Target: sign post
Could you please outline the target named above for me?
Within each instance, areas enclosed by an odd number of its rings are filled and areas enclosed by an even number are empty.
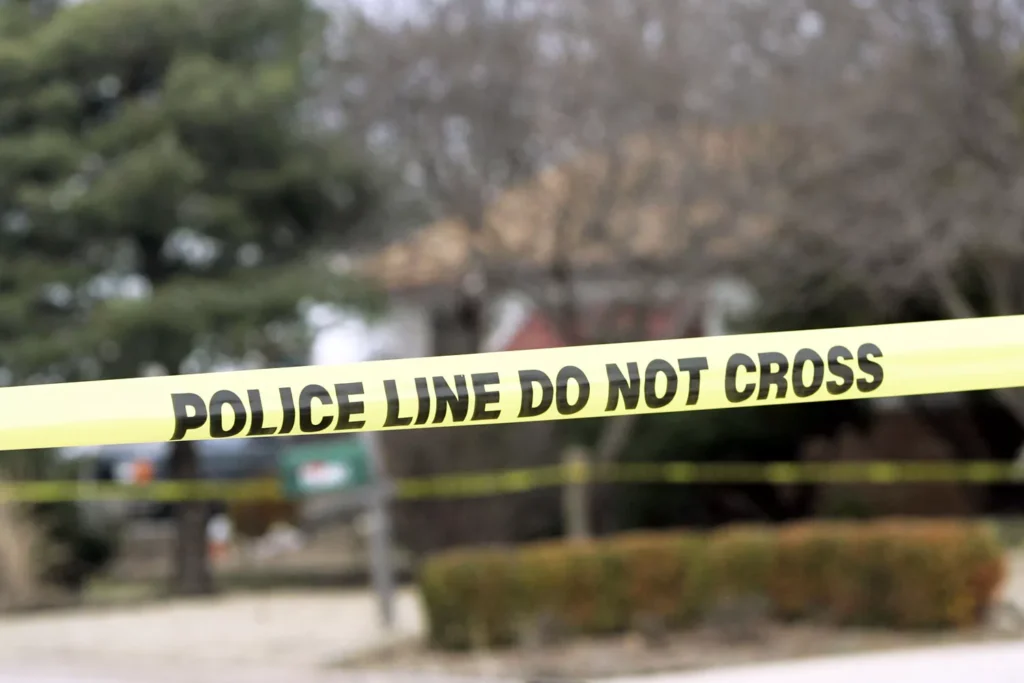
[[[394,625],[394,612],[395,574],[392,553],[392,535],[389,511],[392,492],[386,482],[381,441],[377,433],[366,434],[370,455],[372,472],[375,480],[380,483],[371,489],[370,514],[370,546],[372,579],[379,602],[381,621],[386,629],[391,630]]]
[[[283,493],[291,499],[307,498],[312,496],[356,494],[348,504],[360,507],[369,513],[370,570],[373,587],[379,601],[381,620],[384,627],[391,630],[394,620],[393,607],[395,587],[389,505],[392,492],[384,471],[378,434],[366,434],[294,444],[282,452],[279,462]]]
[[[323,494],[362,490],[373,484],[367,450],[357,438],[343,438],[296,444],[284,449],[280,458],[280,463],[283,492],[290,498],[303,498]]]

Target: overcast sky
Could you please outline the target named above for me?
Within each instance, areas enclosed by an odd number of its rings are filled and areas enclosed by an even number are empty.
[[[339,364],[366,360],[373,351],[375,337],[380,336],[371,331],[358,315],[333,316],[328,309],[324,308],[314,312],[312,322],[316,327],[330,326],[317,336],[312,352],[312,361],[316,364]],[[416,4],[410,0],[319,0],[322,6],[329,8],[356,2],[378,19],[384,21],[393,21],[409,13],[410,7]]]

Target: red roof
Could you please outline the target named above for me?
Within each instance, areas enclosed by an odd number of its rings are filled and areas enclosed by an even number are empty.
[[[530,350],[568,346],[557,326],[541,311],[533,311],[502,350]],[[590,343],[597,343],[628,340],[636,337],[628,333],[634,322],[632,312],[628,310],[623,310],[613,317],[607,312],[596,311],[584,317],[580,337]],[[646,332],[644,340],[657,340],[678,337],[696,336],[700,334],[699,326],[695,324],[681,334],[673,334],[671,314],[667,308],[644,313]],[[594,328],[601,328],[602,335]],[[615,335],[616,327],[621,333]]]

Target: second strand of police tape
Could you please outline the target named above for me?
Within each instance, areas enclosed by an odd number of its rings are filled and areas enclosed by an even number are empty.
[[[677,462],[663,463],[621,463],[598,467],[571,465],[516,469],[497,472],[458,473],[426,478],[400,479],[394,482],[394,496],[400,500],[427,500],[509,494],[586,482],[634,484],[739,484],[762,483],[779,485],[814,484],[924,484],[959,483],[978,485],[1024,483],[1024,469],[1003,461],[970,461],[966,462],[932,462],[754,463],[750,462],[716,463]],[[140,500],[166,502],[189,500],[262,501],[286,498],[277,478],[261,478],[239,481],[164,481],[145,484],[125,484],[113,482],[51,481],[27,481],[0,485],[0,500],[31,503],[73,500]]]

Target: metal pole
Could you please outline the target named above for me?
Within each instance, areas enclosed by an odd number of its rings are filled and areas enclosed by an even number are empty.
[[[563,466],[567,475],[563,490],[563,522],[565,535],[572,540],[587,540],[591,537],[588,481],[589,467],[587,450],[579,446],[571,446],[563,453]]]
[[[380,438],[377,433],[366,434],[373,478],[369,503],[370,521],[370,559],[372,583],[378,598],[382,626],[389,631],[394,628],[394,607],[395,579],[394,562],[392,552],[392,535],[389,505],[392,494],[392,488],[384,470]]]

